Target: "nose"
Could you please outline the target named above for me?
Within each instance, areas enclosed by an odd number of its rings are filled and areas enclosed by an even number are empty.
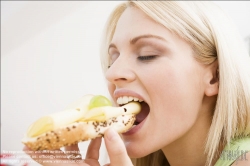
[[[117,86],[122,86],[127,83],[133,82],[136,78],[136,75],[132,66],[132,64],[129,60],[129,58],[124,58],[121,56],[119,56],[106,72],[105,76],[107,80],[111,83],[116,85]]]

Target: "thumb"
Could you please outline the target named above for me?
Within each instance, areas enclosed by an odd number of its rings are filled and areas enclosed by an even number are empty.
[[[124,144],[118,133],[111,128],[109,128],[105,133],[104,139],[107,150],[110,160],[110,166],[118,166],[116,165],[123,166],[133,166],[131,160],[127,154],[127,152]]]

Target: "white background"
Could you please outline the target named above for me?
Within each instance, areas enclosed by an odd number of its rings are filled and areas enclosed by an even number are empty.
[[[102,94],[108,96],[103,75],[100,67],[99,54],[99,47],[102,30],[105,22],[108,16],[115,5],[121,2],[83,1],[22,1],[1,1],[1,116],[1,152],[6,151],[21,151],[23,147],[21,140],[30,124],[40,117],[49,114],[53,112],[62,111],[68,104],[86,94]],[[250,35],[250,2],[244,1],[237,2],[229,1],[219,1],[218,3],[233,20],[237,25],[241,35],[248,46],[247,39]],[[107,157],[103,146],[102,148],[101,161],[102,165],[107,162]],[[81,144],[83,156],[86,151],[87,142]]]

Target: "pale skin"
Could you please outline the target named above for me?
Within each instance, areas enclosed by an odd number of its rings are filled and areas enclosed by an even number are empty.
[[[110,94],[114,101],[119,97],[128,95],[138,94],[149,105],[150,111],[142,126],[132,134],[122,136],[123,140],[111,129],[106,132],[104,138],[107,149],[110,159],[110,166],[133,166],[129,157],[135,158],[142,157],[155,151],[161,149],[164,153],[171,166],[193,165],[200,166],[205,165],[207,155],[204,154],[205,142],[211,123],[214,108],[218,92],[218,76],[216,71],[218,67],[217,61],[209,65],[204,65],[196,61],[194,57],[194,52],[191,45],[182,39],[151,19],[138,9],[134,8],[127,8],[119,20],[113,37],[110,45],[109,52],[111,60],[111,65],[106,73],[106,77]],[[95,139],[90,143],[84,163],[72,165],[95,166],[99,165],[99,150],[101,143],[100,139]],[[77,145],[71,147],[67,147],[66,150],[79,150]],[[238,162],[237,165],[244,163]]]

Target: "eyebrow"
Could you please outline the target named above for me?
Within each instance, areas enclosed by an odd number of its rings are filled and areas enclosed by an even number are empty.
[[[139,40],[145,38],[154,38],[159,39],[163,41],[167,42],[164,38],[156,35],[149,34],[145,34],[145,35],[138,36],[130,40],[130,44],[134,44]],[[112,43],[111,43],[108,48],[108,50],[111,48],[116,48],[116,45]]]
[[[145,38],[154,38],[162,40],[166,42],[167,42],[164,38],[156,35],[148,34],[144,34],[146,35],[142,35],[134,38],[130,40],[130,44],[134,44],[139,40]]]

